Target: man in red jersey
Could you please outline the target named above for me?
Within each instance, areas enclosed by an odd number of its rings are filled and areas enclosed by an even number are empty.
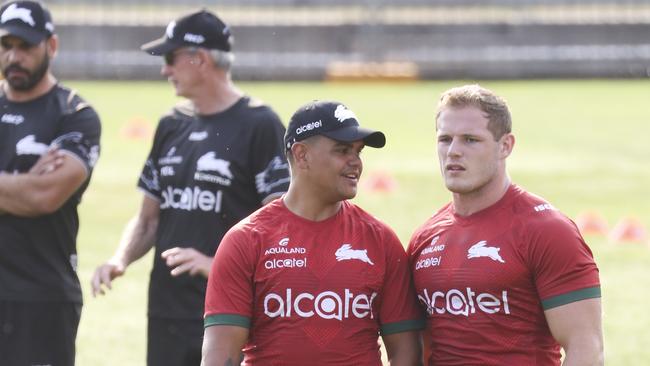
[[[429,340],[429,365],[560,365],[562,347],[566,355],[563,365],[603,365],[603,348],[599,275],[591,253],[573,222],[544,200],[511,183],[506,170],[506,159],[511,154],[515,141],[511,128],[511,118],[506,102],[492,92],[477,85],[468,85],[448,90],[442,94],[436,118],[437,142],[440,167],[447,188],[452,194],[452,202],[442,208],[413,234],[408,251],[418,297],[428,313],[427,336]]]
[[[391,365],[419,365],[421,353],[417,331],[424,328],[408,268],[408,260],[399,240],[390,228],[347,200],[355,197],[362,170],[361,151],[364,146],[383,147],[386,141],[383,133],[361,128],[353,112],[338,102],[316,101],[302,106],[292,117],[285,135],[285,145],[291,172],[291,181],[287,194],[254,213],[232,228],[225,236],[218,250],[209,276],[205,310],[204,365],[237,364],[243,347],[245,365],[381,365],[378,335],[382,336]]]

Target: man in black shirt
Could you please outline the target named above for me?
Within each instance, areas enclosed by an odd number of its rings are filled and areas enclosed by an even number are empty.
[[[76,238],[79,226],[77,208],[99,154],[100,121],[95,111],[73,91],[58,84],[50,69],[50,62],[57,50],[58,41],[50,13],[42,4],[32,1],[10,1],[0,7],[0,66],[4,79],[0,84],[0,357],[2,365],[74,365],[75,341],[82,303],[81,291],[76,271],[77,263]]]
[[[92,281],[93,294],[102,294],[114,278],[123,275],[127,266],[155,247],[155,257],[149,285],[147,365],[199,365],[201,357],[204,300],[207,278],[213,256],[225,232],[238,221],[286,191],[289,181],[288,168],[283,151],[284,128],[276,114],[267,106],[245,95],[231,82],[230,69],[233,59],[231,51],[232,36],[228,27],[215,14],[200,10],[171,22],[162,38],[143,45],[143,50],[153,55],[164,56],[165,64],[160,72],[173,84],[177,95],[187,98],[160,119],[151,150],[137,185],[144,193],[140,211],[127,227],[116,253],[95,271]]]

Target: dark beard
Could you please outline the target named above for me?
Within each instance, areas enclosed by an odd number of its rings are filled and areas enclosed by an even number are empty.
[[[6,80],[11,88],[17,91],[28,91],[32,89],[41,81],[48,71],[49,67],[49,57],[46,53],[42,61],[33,72],[31,72],[15,64],[7,66],[2,72]],[[6,76],[13,71],[19,71],[24,73],[28,76],[25,78],[10,78]]]

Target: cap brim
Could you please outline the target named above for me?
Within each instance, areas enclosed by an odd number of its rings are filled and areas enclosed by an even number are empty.
[[[20,38],[30,44],[33,45],[39,44],[40,42],[46,38],[46,34],[32,29],[25,26],[11,25],[5,24],[0,29],[0,37],[8,36],[9,35],[14,36]]]
[[[164,55],[170,52],[182,47],[184,45],[173,42],[168,38],[164,36],[164,37],[155,40],[147,43],[141,46],[141,50],[142,50],[152,55],[159,56]]]
[[[379,131],[375,131],[357,126],[350,126],[348,127],[342,128],[331,131],[320,132],[320,134],[338,141],[350,142],[362,140],[366,146],[377,148],[381,148],[385,146],[386,140],[385,135]]]

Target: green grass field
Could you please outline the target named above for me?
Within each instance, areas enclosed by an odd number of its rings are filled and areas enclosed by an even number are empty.
[[[602,214],[612,227],[622,217],[635,217],[650,227],[650,144],[646,141],[650,135],[650,83],[644,80],[626,81],[517,81],[480,83],[508,99],[513,115],[513,128],[517,141],[508,167],[513,181],[546,198],[571,217],[592,209]],[[85,300],[77,342],[77,365],[143,365],[145,361],[146,301],[150,255],[130,267],[124,277],[117,280],[108,296],[94,299],[90,296],[89,283],[94,268],[113,253],[125,224],[140,206],[141,194],[134,188],[151,140],[129,140],[120,133],[130,121],[145,121],[153,129],[158,119],[175,101],[171,87],[165,83],[123,82],[69,82],[96,107],[103,121],[102,153],[91,183],[80,208],[81,228],[78,243],[81,279]],[[240,83],[246,92],[271,104],[286,122],[296,107],[311,99],[335,99],[346,103],[366,126],[383,130],[387,135],[387,147],[380,150],[368,149],[364,152],[365,178],[381,171],[391,175],[397,180],[397,189],[386,194],[362,188],[355,202],[391,225],[405,244],[413,230],[450,198],[438,174],[434,132],[434,112],[438,96],[447,88],[465,83],[461,81],[410,83]],[[607,365],[633,365],[650,364],[650,317],[644,315],[650,281],[650,244],[616,244],[601,236],[587,236],[600,268],[603,290],[606,361]]]

